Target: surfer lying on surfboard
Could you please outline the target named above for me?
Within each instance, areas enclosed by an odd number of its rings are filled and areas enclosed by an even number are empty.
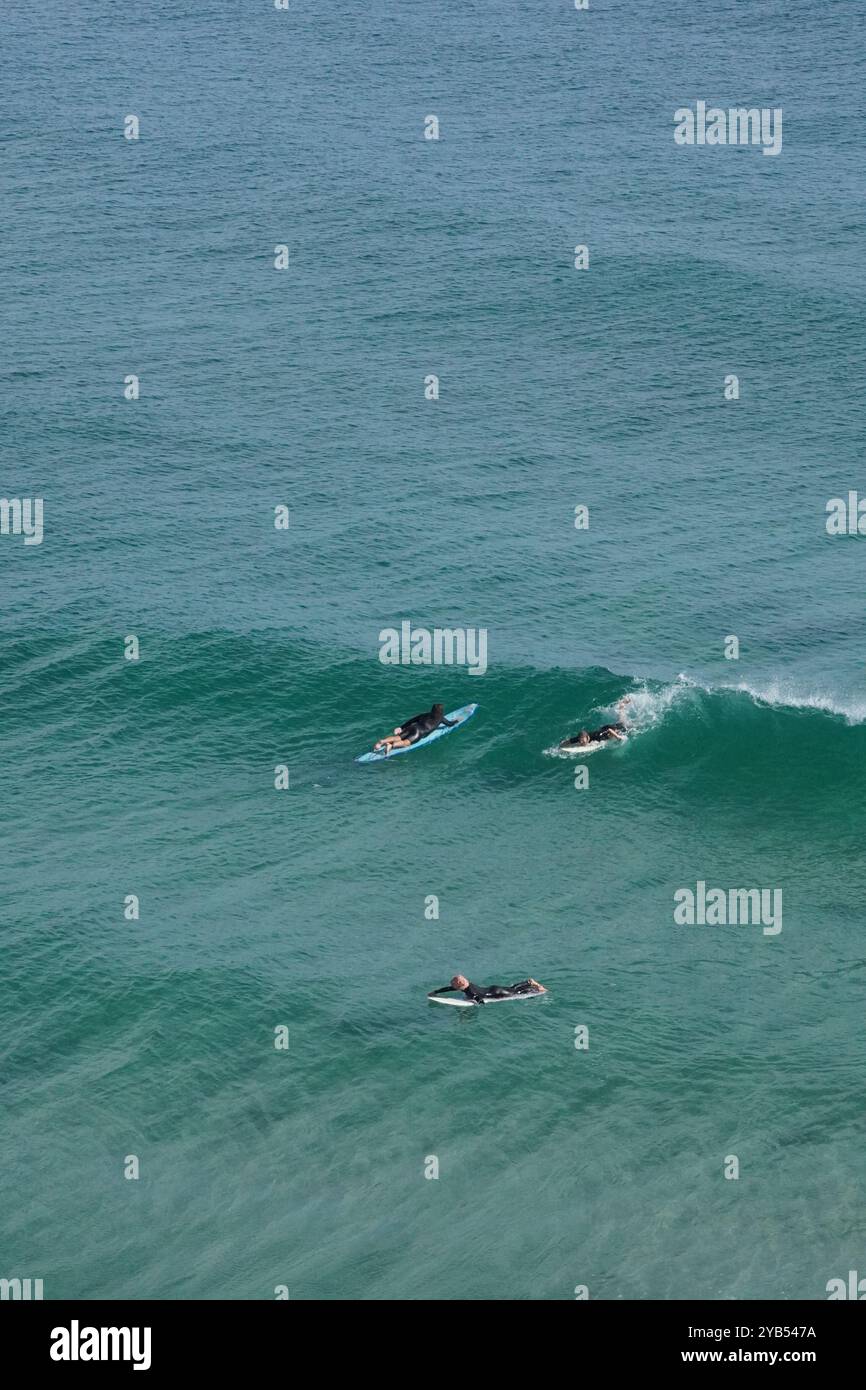
[[[392,734],[380,739],[374,746],[374,751],[379,752],[383,750],[388,754],[394,749],[408,747],[442,726],[449,728],[454,727],[461,721],[444,718],[444,704],[438,703],[433,705],[430,711],[414,716],[403,724],[395,729]]]
[[[486,987],[480,987],[473,984],[463,975],[455,975],[449,985],[429,992],[429,996],[460,990],[469,999],[476,1004],[484,1004],[486,999],[499,999],[527,993],[547,992],[546,988],[531,978],[506,987],[497,985]]]
[[[588,745],[592,743],[626,739],[627,729],[624,719],[624,709],[630,702],[630,697],[625,697],[618,702],[616,709],[621,718],[618,722],[605,725],[594,731],[581,730],[578,734],[564,739],[560,743],[559,748],[568,748]]]

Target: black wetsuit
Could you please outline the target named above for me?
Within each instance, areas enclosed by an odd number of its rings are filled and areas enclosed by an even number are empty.
[[[453,727],[460,722],[456,720],[450,721],[443,717],[437,717],[431,710],[408,719],[399,729],[400,738],[408,739],[410,743],[414,743],[431,733],[440,726]]]
[[[588,731],[588,743],[601,742],[607,741],[615,737],[615,733],[626,733],[626,726],[622,723],[606,724],[596,731]],[[560,747],[567,747],[588,746],[585,744],[581,745],[580,735],[576,735],[565,739],[561,742]]]
[[[590,734],[591,741],[606,741],[614,737],[616,733],[626,733],[626,727],[622,722],[605,725]]]
[[[467,997],[477,1004],[484,1004],[487,998],[503,998],[528,992],[533,992],[535,988],[527,979],[507,987],[499,986],[479,987],[470,982],[462,992]],[[449,985],[429,992],[434,995],[453,992],[453,987]]]

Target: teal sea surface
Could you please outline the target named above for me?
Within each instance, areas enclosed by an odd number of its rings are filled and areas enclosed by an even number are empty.
[[[3,17],[0,495],[44,499],[43,543],[0,535],[0,724],[4,753],[0,1009],[0,1277],[43,1278],[46,1298],[271,1299],[282,1285],[294,1300],[520,1300],[597,1299],[825,1299],[827,1281],[865,1267],[866,536],[827,534],[827,501],[865,491],[863,405],[866,388],[866,10],[851,0],[722,0],[710,7],[564,0],[438,0],[422,5],[204,0],[72,0],[59,10],[6,0]],[[673,112],[697,102],[784,109],[783,149],[678,147]],[[487,631],[487,668],[384,665],[379,633],[402,624]],[[696,886],[780,891],[782,926],[677,924],[675,893]],[[354,759],[403,719],[436,702],[480,707],[466,728],[397,760],[361,767]],[[459,971],[483,985],[536,976],[550,993],[510,1009],[438,1010],[424,996]],[[581,759],[556,752],[563,736],[607,721],[621,695],[632,696],[630,740]]]

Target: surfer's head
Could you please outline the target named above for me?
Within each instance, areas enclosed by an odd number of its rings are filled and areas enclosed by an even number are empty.
[[[451,987],[454,989],[465,989],[468,985],[469,981],[464,975],[455,975],[451,981]]]
[[[432,706],[431,714],[438,719],[441,719],[444,713],[444,705],[440,703],[437,703]]]
[[[587,744],[591,741],[589,733],[585,730],[580,730],[578,737],[578,743],[582,746]]]

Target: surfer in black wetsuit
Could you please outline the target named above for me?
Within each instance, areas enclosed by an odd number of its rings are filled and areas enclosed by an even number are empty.
[[[461,721],[455,720],[449,721],[444,716],[444,704],[438,703],[433,705],[430,711],[414,716],[402,725],[397,727],[392,734],[381,739],[374,745],[374,751],[378,752],[383,750],[388,754],[395,748],[409,747],[441,726],[454,727]]]
[[[627,726],[622,720],[612,724],[607,724],[594,731],[581,730],[578,734],[562,740],[559,747],[568,748],[586,746],[592,743],[613,740],[621,741],[627,737]],[[624,708],[630,701],[630,697],[624,697],[616,706],[617,712],[622,715]]]
[[[463,975],[455,975],[449,985],[429,992],[431,995],[442,994],[460,990],[468,998],[477,1004],[482,1005],[490,998],[499,999],[532,992],[547,992],[546,988],[531,978],[506,987],[496,985],[485,987],[476,986]]]

